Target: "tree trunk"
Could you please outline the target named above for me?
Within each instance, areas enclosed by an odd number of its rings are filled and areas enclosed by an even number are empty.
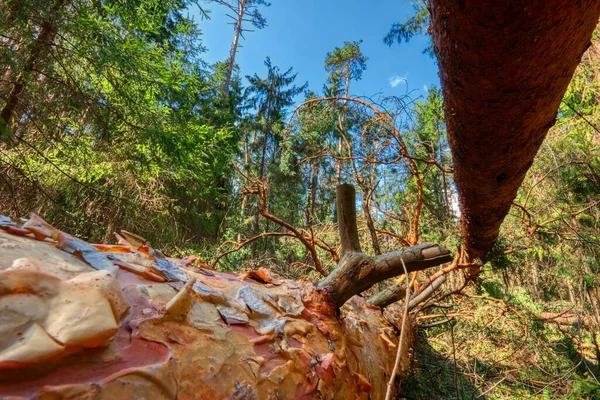
[[[368,192],[368,188],[363,190],[363,199],[362,206],[370,236],[372,245],[375,255],[381,255],[381,249],[374,222],[372,217],[371,208],[371,200],[372,192]]]
[[[19,74],[14,82],[4,105],[0,111],[0,124],[2,121],[7,129],[11,129],[15,110],[18,104],[20,96],[25,89],[27,81],[36,66],[49,50],[52,43],[56,35],[58,27],[57,25],[58,15],[66,0],[56,0],[53,4],[46,19],[40,25],[39,32],[33,43],[23,69]]]
[[[96,399],[151,398],[161,399],[308,398],[384,399],[389,375],[393,369],[402,321],[397,310],[386,315],[359,296],[350,297],[380,279],[399,274],[398,257],[402,257],[410,271],[445,262],[450,254],[439,246],[437,263],[430,257],[423,257],[429,247],[421,246],[382,256],[387,259],[360,257],[352,187],[341,187],[344,203],[338,207],[342,223],[344,258],[342,272],[316,286],[312,282],[281,279],[262,269],[239,275],[227,274],[193,265],[193,259],[169,259],[135,235],[117,236],[119,245],[92,245],[57,230],[35,215],[22,226],[0,216],[0,243],[10,244],[0,248],[0,345],[0,398],[92,398]],[[409,350],[412,322],[408,320],[402,348]],[[350,257],[373,264],[374,270],[365,269],[363,262],[352,267]],[[408,350],[401,353],[402,367],[408,365]]]
[[[238,6],[237,10],[238,12],[238,16],[236,21],[234,38],[232,44],[229,61],[228,68],[225,80],[222,96],[223,99],[227,98],[229,93],[230,83],[233,71],[235,64],[235,60],[239,43],[239,38],[241,34],[246,2],[246,0],[238,0]]]
[[[317,195],[316,197],[318,186],[319,172],[320,168],[316,161],[311,161],[311,183],[310,196],[308,201],[310,206],[308,208],[310,211],[306,217],[314,218],[315,214],[315,206]],[[308,225],[312,222],[307,219],[306,223]]]
[[[338,185],[342,183],[342,162],[344,162],[340,159],[336,159],[336,185]],[[341,137],[338,140],[338,147],[337,149],[338,157],[342,156],[343,145],[343,141]],[[340,136],[344,133],[340,132]]]
[[[462,212],[461,227],[467,253],[472,257],[484,257],[495,243],[502,222],[548,130],[554,123],[560,101],[583,54],[588,46],[600,13],[600,2],[595,0],[548,1],[544,0],[494,0],[468,1],[432,0],[430,4],[431,22],[435,52],[439,62],[449,142],[454,158],[454,176]]]
[[[338,140],[338,156],[341,157],[342,155],[343,145],[344,139],[343,137],[344,133],[344,129],[343,127],[346,119],[345,117],[347,101],[345,101],[342,111],[338,118],[338,121],[340,137]],[[336,185],[340,185],[342,182],[342,167],[343,161],[339,158],[336,162]],[[350,70],[348,65],[346,68],[345,78],[344,97],[348,98],[349,93],[350,75]]]
[[[248,174],[250,167],[250,154],[249,133],[245,131],[244,136],[244,173]],[[246,216],[247,196],[243,196],[240,209],[241,219],[244,220]]]

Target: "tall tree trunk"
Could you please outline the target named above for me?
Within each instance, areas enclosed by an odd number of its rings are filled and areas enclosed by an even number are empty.
[[[245,174],[249,174],[250,162],[250,142],[249,133],[247,130],[244,134],[244,143],[243,147],[244,155],[244,161],[243,170]],[[241,201],[240,212],[241,220],[245,222],[246,214],[246,210],[248,202],[248,196],[243,196]],[[242,232],[238,231],[237,236],[237,241],[240,242],[242,241],[241,233]],[[254,131],[254,136],[256,134]]]
[[[367,226],[370,234],[372,246],[374,251],[375,255],[381,255],[381,249],[374,222],[372,217],[371,208],[371,197],[372,193],[367,191],[363,190],[363,195],[364,197],[362,205],[363,211],[365,215]]]
[[[21,95],[25,89],[28,78],[33,71],[35,66],[41,61],[48,52],[55,38],[58,27],[58,15],[63,7],[65,0],[55,0],[49,11],[46,19],[41,22],[38,35],[33,42],[31,49],[23,69],[19,74],[14,82],[4,105],[0,111],[0,117],[7,129],[11,129],[12,125],[12,120]]]
[[[227,97],[229,93],[230,83],[233,71],[235,65],[235,61],[239,40],[241,34],[245,8],[246,2],[248,0],[239,0],[238,3],[238,9],[237,7],[238,14],[235,26],[235,32],[233,41],[230,53],[228,68],[223,91],[222,96],[223,100]]]
[[[248,174],[250,166],[250,154],[249,133],[245,131],[244,138],[244,149],[243,147],[244,155],[244,173]],[[246,212],[247,200],[247,196],[244,196],[242,200],[241,207],[241,213],[242,219],[245,218]]]
[[[268,148],[269,130],[270,129],[266,129],[264,135],[264,141],[262,145],[261,158],[261,160],[259,168],[259,180],[263,181],[265,173],[266,163],[266,157]]]
[[[264,140],[262,146],[261,156],[261,160],[259,168],[259,181],[263,181],[264,179],[266,164],[266,157],[268,146],[267,147],[268,133],[268,128],[264,135]],[[257,207],[254,218],[254,234],[257,235],[260,230],[260,208],[257,202]],[[255,241],[253,244],[253,258],[256,254],[256,248],[257,244]]]
[[[313,173],[311,185],[312,186],[311,191],[311,214],[313,214],[314,216],[315,211],[315,207],[317,195],[317,191],[319,186],[319,177],[320,167],[317,163],[313,163]]]
[[[430,5],[432,30],[435,50],[440,67],[449,142],[454,158],[455,180],[462,212],[461,227],[467,253],[472,257],[484,257],[495,243],[501,223],[508,212],[525,175],[548,130],[554,123],[560,101],[584,52],[589,45],[600,14],[600,2],[596,0],[549,1],[545,0],[489,0],[471,1],[431,0]]]
[[[307,226],[311,224],[313,217],[314,219],[316,197],[316,193],[318,185],[318,180],[319,168],[316,162],[313,160],[310,165],[310,188],[309,193],[307,197],[307,209],[306,222]]]
[[[350,71],[349,67],[346,67],[344,97],[348,98],[349,93],[350,75]],[[342,160],[337,159],[337,163],[336,180],[336,185],[340,185],[342,182],[341,176],[342,174]],[[342,112],[339,117],[339,121],[338,121],[340,128],[343,128],[346,119],[345,116],[347,101],[346,99],[343,106]],[[340,129],[340,137],[338,140],[338,155],[341,156],[343,148],[343,140],[344,140],[342,136],[344,133],[343,129]]]

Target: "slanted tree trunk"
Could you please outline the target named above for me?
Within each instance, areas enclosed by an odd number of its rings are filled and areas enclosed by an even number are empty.
[[[549,1],[545,0],[432,0],[430,4],[431,22],[435,51],[439,63],[449,141],[454,160],[454,175],[462,213],[461,227],[467,253],[473,257],[484,257],[496,241],[500,226],[548,130],[554,123],[560,101],[584,52],[590,44],[590,40],[600,14],[600,2],[596,0]]]
[[[25,224],[20,225],[0,216],[0,366],[0,398],[83,398],[106,399],[137,398],[168,399],[242,399],[297,398],[383,399],[394,364],[401,320],[396,312],[383,316],[382,310],[369,304],[357,294],[381,280],[402,273],[401,258],[409,270],[418,270],[451,260],[449,252],[437,245],[422,245],[372,258],[361,253],[356,230],[354,192],[350,185],[342,185],[338,190],[344,258],[331,276],[318,284],[281,279],[262,269],[236,275],[210,270],[194,264],[192,259],[171,259],[149,246],[144,239],[126,232],[118,237],[119,245],[92,245],[57,230],[35,215]],[[411,342],[409,330],[401,347],[407,350]],[[407,365],[409,353],[403,353],[403,366]]]

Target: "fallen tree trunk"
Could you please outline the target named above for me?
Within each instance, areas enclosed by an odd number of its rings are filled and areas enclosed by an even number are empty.
[[[430,4],[431,27],[435,51],[439,63],[448,135],[454,162],[454,178],[459,196],[461,212],[461,227],[467,253],[471,258],[484,257],[493,246],[499,234],[499,227],[507,214],[519,188],[548,130],[554,123],[560,101],[583,54],[589,45],[600,14],[600,3],[596,0],[464,0],[460,1],[432,0]]]
[[[119,236],[119,245],[92,245],[59,231],[34,215],[23,226],[0,216],[0,389],[0,397],[23,398],[82,398],[105,399],[129,398],[234,399],[383,398],[394,363],[402,316],[368,304],[361,296],[350,296],[392,274],[392,265],[384,273],[368,271],[362,276],[363,261],[353,266],[342,259],[340,280],[330,277],[340,275],[336,270],[322,283],[279,279],[263,269],[235,275],[195,266],[192,259],[172,260],[134,235]],[[450,261],[450,252],[436,245],[436,263]],[[415,270],[434,265],[433,260],[411,261]],[[402,348],[410,348],[411,336],[408,328]],[[422,246],[402,251],[397,254],[421,253]],[[354,286],[342,278],[347,274],[354,276]],[[343,212],[350,212],[356,205],[348,203]],[[408,362],[408,352],[403,352],[403,366]],[[385,256],[393,262],[395,252]],[[346,294],[339,294],[344,287],[350,291]],[[365,276],[369,284],[360,283]]]

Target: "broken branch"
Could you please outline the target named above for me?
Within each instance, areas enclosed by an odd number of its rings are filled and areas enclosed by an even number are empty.
[[[383,308],[400,300],[405,296],[406,289],[406,285],[400,284],[395,284],[388,287],[375,294],[368,299],[368,302],[373,305]]]
[[[353,186],[348,184],[342,184],[337,187],[338,216],[340,235],[342,246],[342,256],[337,268],[326,278],[318,284],[320,289],[326,292],[332,302],[338,307],[342,305],[353,296],[368,289],[377,283],[403,273],[403,261],[408,272],[418,271],[452,261],[452,257],[449,251],[443,247],[436,244],[427,243],[414,246],[401,250],[391,252],[374,257],[365,255],[360,249],[356,224],[356,215],[355,194]]]

